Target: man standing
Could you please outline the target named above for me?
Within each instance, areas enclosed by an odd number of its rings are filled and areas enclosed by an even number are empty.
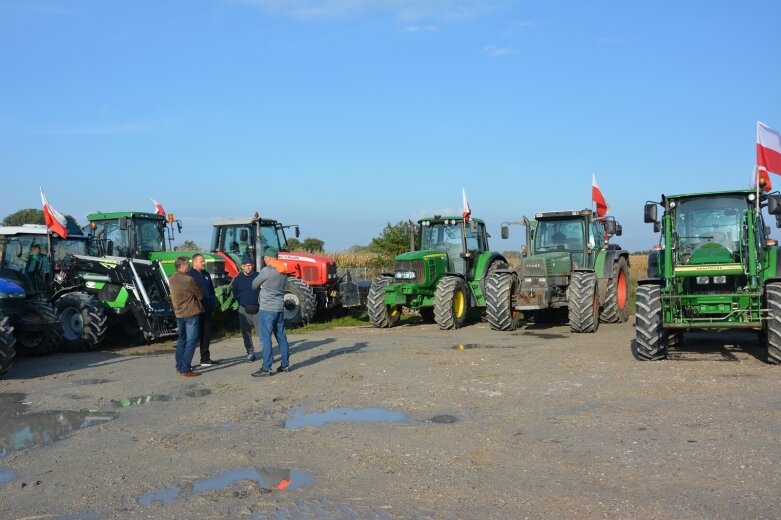
[[[287,277],[284,273],[284,267],[277,259],[278,251],[273,248],[265,248],[264,253],[264,261],[266,265],[252,283],[252,289],[260,288],[258,321],[261,340],[263,360],[261,369],[251,374],[253,377],[272,376],[271,368],[273,360],[271,337],[272,331],[276,338],[280,349],[281,359],[277,372],[289,372],[289,347],[285,330],[284,311],[284,293]]]
[[[186,273],[195,280],[203,296],[202,303],[204,310],[199,317],[199,328],[198,333],[200,349],[200,367],[206,367],[219,365],[219,361],[213,360],[210,355],[210,339],[213,319],[212,318],[215,303],[216,299],[214,287],[209,273],[204,269],[205,263],[205,259],[202,254],[196,253],[192,258],[192,268]]]
[[[245,256],[242,260],[241,271],[233,280],[231,284],[231,292],[239,304],[239,322],[244,344],[247,354],[247,362],[251,362],[255,361],[254,347],[253,343],[252,332],[256,327],[255,322],[259,308],[259,290],[252,287],[252,283],[259,273],[254,270],[254,260],[249,256]]]
[[[169,279],[172,303],[178,326],[178,341],[176,351],[176,369],[179,374],[186,377],[200,376],[201,374],[192,370],[192,361],[198,337],[198,328],[199,316],[203,310],[201,302],[203,296],[194,278],[186,274],[189,268],[189,257],[181,256],[175,260],[176,271]]]

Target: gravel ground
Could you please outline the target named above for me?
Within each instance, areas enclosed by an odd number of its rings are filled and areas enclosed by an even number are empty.
[[[0,385],[0,518],[346,518],[475,518],[781,518],[781,456],[781,368],[763,364],[754,333],[689,334],[667,362],[639,362],[632,357],[633,322],[601,326],[596,334],[572,335],[564,325],[538,325],[511,333],[493,332],[482,322],[454,331],[439,331],[435,325],[405,325],[385,331],[366,327],[332,329],[314,333],[290,333],[293,372],[266,378],[249,377],[260,365],[245,363],[242,342],[237,336],[213,342],[212,354],[226,362],[193,379],[175,375],[172,343],[19,360]]]

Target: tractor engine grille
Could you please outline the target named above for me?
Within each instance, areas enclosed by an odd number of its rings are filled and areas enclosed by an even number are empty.
[[[544,259],[530,259],[525,261],[524,262],[522,268],[522,276],[546,276],[546,265]]]
[[[403,260],[394,262],[394,272],[405,271],[413,271],[416,277],[414,282],[419,283],[423,282],[425,279],[425,268],[422,260]],[[412,282],[414,280],[403,280]]]
[[[319,271],[317,266],[309,266],[307,265],[302,267],[302,280],[308,283],[319,283],[320,281]]]

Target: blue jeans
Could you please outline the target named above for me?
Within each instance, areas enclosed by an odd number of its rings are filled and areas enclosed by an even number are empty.
[[[186,372],[192,370],[192,362],[198,338],[199,322],[199,315],[195,315],[187,318],[177,318],[178,328],[178,341],[176,349],[176,368],[178,372]]]
[[[276,338],[279,346],[281,358],[280,363],[281,367],[289,367],[289,346],[285,330],[284,312],[277,312],[260,310],[258,314],[258,322],[262,347],[262,370],[270,370],[273,362],[272,345],[271,339],[272,331]]]

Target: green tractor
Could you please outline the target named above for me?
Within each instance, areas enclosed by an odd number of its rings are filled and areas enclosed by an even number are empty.
[[[536,213],[534,221],[512,222],[502,224],[502,237],[506,239],[509,235],[508,224],[524,224],[526,231],[526,244],[521,251],[521,264],[519,272],[506,269],[493,272],[486,282],[486,317],[493,330],[514,330],[522,317],[539,321],[549,320],[566,311],[570,330],[577,333],[591,333],[598,329],[600,321],[610,323],[627,322],[629,313],[629,253],[616,245],[607,243],[610,236],[621,236],[621,226],[611,217],[598,217],[590,208],[578,211],[561,211]]]
[[[758,194],[753,190],[730,191],[669,196],[662,195],[661,202],[647,202],[644,209],[644,221],[653,224],[655,232],[661,232],[660,243],[650,255],[647,278],[640,280],[636,295],[636,353],[639,360],[659,360],[667,358],[669,349],[679,344],[684,330],[721,331],[732,329],[747,329],[757,331],[770,364],[781,364],[781,267],[775,240],[770,239],[770,228],[765,226],[761,208],[766,206],[769,213],[776,216],[776,226],[781,227],[781,194]],[[665,210],[660,222],[657,217],[658,204]]]
[[[141,212],[113,212],[109,213],[94,213],[87,216],[90,230],[94,235],[99,254],[104,255],[155,261],[161,264],[166,276],[171,276],[175,270],[174,262],[177,257],[182,256],[191,257],[196,254],[204,255],[205,269],[210,275],[215,288],[216,300],[221,306],[214,312],[218,315],[231,309],[232,299],[230,293],[230,278],[225,271],[225,260],[218,255],[203,251],[193,251],[175,250],[171,245],[174,238],[174,224],[181,233],[181,221],[175,220],[172,213],[167,216],[155,213]]]
[[[465,323],[469,307],[485,307],[485,280],[493,272],[507,267],[507,261],[501,254],[489,250],[487,234],[484,221],[477,219],[466,220],[459,216],[434,216],[418,221],[417,234],[420,239],[420,249],[415,251],[414,242],[415,233],[411,234],[411,251],[395,257],[394,273],[383,273],[372,283],[367,300],[367,312],[374,327],[386,328],[394,325],[398,322],[404,307],[418,310],[424,321],[437,323],[441,329],[453,329],[461,327]]]

